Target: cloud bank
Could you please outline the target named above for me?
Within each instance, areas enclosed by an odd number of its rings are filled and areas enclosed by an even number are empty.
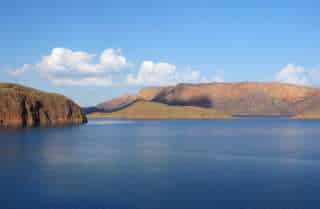
[[[99,57],[99,61],[95,63],[94,61],[95,55],[82,51],[75,51],[65,48],[54,48],[49,55],[43,56],[41,60],[35,64],[25,64],[20,68],[9,70],[8,73],[13,76],[21,76],[29,71],[35,71],[56,85],[71,86],[107,86],[112,84],[110,77],[111,74],[118,73],[130,66],[126,58],[122,55],[120,50],[112,49],[105,49]]]
[[[49,80],[53,85],[60,86],[98,86],[102,87],[111,86],[155,86],[174,85],[178,83],[193,83],[216,82],[224,82],[224,72],[221,70],[214,71],[211,75],[205,75],[199,70],[194,69],[190,67],[182,68],[177,67],[175,64],[167,62],[157,62],[150,60],[143,60],[136,71],[132,70],[133,66],[122,53],[119,49],[108,48],[104,50],[98,55],[93,54],[85,51],[77,51],[66,48],[53,48],[48,55],[43,56],[40,60],[32,64],[25,64],[18,68],[8,70],[8,74],[14,77],[22,76],[30,72],[36,72],[43,78]],[[319,83],[320,73],[320,69],[306,69],[301,66],[292,64],[288,64],[275,74],[275,81],[301,85],[311,85]]]
[[[277,81],[282,82],[294,84],[303,85],[310,85],[311,83],[310,76],[310,72],[305,70],[303,67],[291,64],[288,64],[277,73],[276,78]]]
[[[166,62],[142,61],[136,74],[128,71],[133,65],[128,62],[126,57],[122,55],[121,50],[108,48],[104,50],[99,56],[83,51],[76,51],[66,48],[55,48],[47,55],[42,57],[39,61],[34,64],[25,64],[19,68],[9,70],[8,73],[12,76],[22,76],[31,71],[36,72],[53,84],[59,86],[100,86],[123,85],[135,85],[139,86],[148,85],[173,85],[179,83],[193,83],[217,81],[220,82],[224,81],[222,71],[215,71],[211,77],[205,77],[199,70],[195,70],[190,67],[181,69],[178,69],[176,65]]]
[[[128,74],[127,79],[127,83],[131,85],[155,85],[159,86],[164,85],[172,85],[178,83],[193,83],[213,81],[223,81],[223,77],[219,76],[212,77],[215,79],[208,79],[203,76],[200,71],[189,68],[182,70],[178,71],[176,65],[164,62],[160,62],[156,63],[152,61],[143,61],[141,65],[137,74],[136,75],[132,74]]]
[[[56,78],[54,77],[50,79],[53,84],[59,86],[111,86],[112,84],[112,80],[108,78],[104,77],[103,78],[95,77],[87,77],[78,79],[64,78]]]

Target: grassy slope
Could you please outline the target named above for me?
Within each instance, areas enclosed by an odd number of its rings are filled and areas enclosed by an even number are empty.
[[[197,107],[185,106],[169,106],[164,104],[152,102],[139,101],[135,103],[124,109],[117,111],[109,113],[93,113],[88,115],[88,118],[115,118],[138,119],[204,119],[225,118],[231,118],[231,116],[227,114],[215,111],[216,110],[210,109]]]
[[[310,111],[299,114],[298,115],[293,117],[294,119],[309,120],[320,120],[320,110],[313,110],[315,111]]]
[[[281,83],[239,82],[241,83],[218,83],[196,84],[177,84],[179,85],[160,88],[150,88],[142,89],[139,94],[139,98],[147,100],[151,99],[156,102],[166,103],[172,105],[191,105],[211,107],[220,112],[226,112],[234,115],[253,116],[283,116],[294,115],[299,112],[311,110],[310,108],[320,103],[320,89]]]

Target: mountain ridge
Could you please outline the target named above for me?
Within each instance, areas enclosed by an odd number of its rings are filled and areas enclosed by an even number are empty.
[[[275,82],[246,82],[226,83],[212,82],[214,83],[192,84],[181,83],[173,86],[159,87],[149,87],[141,89],[135,96],[135,101],[148,101],[170,105],[179,106],[194,106],[206,108],[212,108],[218,111],[240,116],[280,116],[293,117],[318,108],[320,107],[320,89],[307,86]],[[123,107],[119,106],[118,110]]]
[[[92,113],[87,116],[92,119],[97,118],[107,118],[140,119],[147,119],[151,120],[155,119],[228,119],[232,117],[232,116],[226,113],[218,112],[213,109],[190,106],[172,106],[160,103],[157,103],[148,101],[138,100],[127,107],[122,109],[111,112],[96,113]]]

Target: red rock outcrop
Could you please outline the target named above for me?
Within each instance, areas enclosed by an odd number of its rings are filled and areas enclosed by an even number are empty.
[[[61,95],[51,93],[47,93],[34,89],[14,84],[0,83],[0,127],[26,127],[47,126],[51,126],[71,124],[81,124],[87,122],[86,116],[78,105],[71,100]]]

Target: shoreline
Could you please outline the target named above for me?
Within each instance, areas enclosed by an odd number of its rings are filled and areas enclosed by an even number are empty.
[[[113,116],[105,115],[95,116],[88,114],[87,117],[89,120],[102,119],[107,119],[128,120],[227,120],[248,119],[272,119],[270,118],[284,119],[302,121],[315,121],[319,120],[320,122],[320,118],[307,118],[309,117],[304,118],[298,117],[278,116],[267,116],[263,115],[255,116],[240,116],[220,117],[215,117],[217,118],[211,117],[161,117],[142,117],[144,116],[138,117],[131,117],[117,116]]]

